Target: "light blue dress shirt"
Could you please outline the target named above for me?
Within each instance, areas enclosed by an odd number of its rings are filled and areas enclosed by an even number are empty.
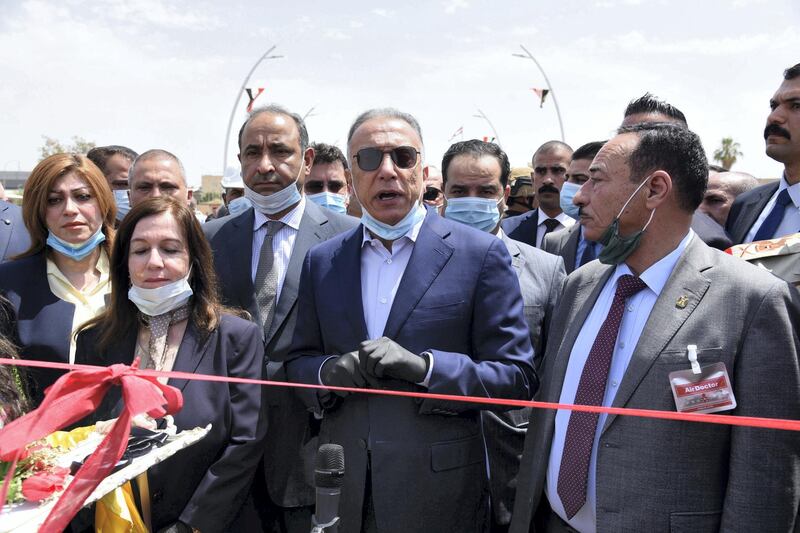
[[[765,206],[755,223],[745,237],[744,242],[747,243],[752,242],[764,221],[772,210],[777,200],[777,195],[786,188],[792,201],[786,206],[782,220],[775,233],[775,238],[800,232],[800,182],[793,185],[789,185],[784,175],[781,179],[778,188]]]
[[[627,300],[623,315],[610,368],[602,406],[611,406],[643,330],[657,299],[670,276],[681,255],[693,237],[694,233],[691,229],[674,250],[642,273],[640,277],[648,287]],[[559,410],[556,415],[554,435],[549,460],[545,490],[552,509],[572,527],[583,533],[594,533],[596,529],[596,463],[598,443],[607,415],[600,413],[589,466],[586,503],[571,520],[567,520],[565,511],[557,492],[557,485],[567,428],[571,411]],[[573,404],[583,369],[594,341],[609,312],[616,290],[617,280],[624,275],[633,273],[625,263],[618,265],[600,293],[573,345],[564,379],[559,403]]]

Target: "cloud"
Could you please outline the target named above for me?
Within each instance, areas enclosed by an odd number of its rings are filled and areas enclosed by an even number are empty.
[[[324,36],[326,38],[334,40],[347,40],[351,39],[351,36],[338,29],[329,29],[325,31]]]
[[[91,12],[98,16],[102,16],[114,21],[127,24],[153,26],[162,28],[191,30],[195,31],[215,29],[223,26],[218,18],[202,13],[198,5],[194,2],[180,6],[175,2],[170,3],[158,0],[107,0],[100,5],[91,6]]]
[[[468,0],[447,0],[444,4],[444,12],[449,14],[453,14],[459,9],[466,9],[470,6]]]
[[[532,25],[526,26],[516,26],[512,27],[511,32],[510,32],[512,36],[532,36],[538,34],[539,30],[536,26]]]
[[[381,17],[391,17],[395,15],[395,11],[381,8],[376,8],[371,10],[371,13]]]

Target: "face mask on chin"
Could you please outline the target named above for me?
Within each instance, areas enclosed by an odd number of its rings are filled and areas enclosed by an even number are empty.
[[[601,262],[608,265],[618,265],[625,261],[638,247],[642,236],[651,222],[657,209],[653,209],[647,222],[642,229],[626,237],[619,236],[619,219],[629,203],[650,178],[648,176],[636,189],[629,197],[616,217],[603,233],[598,241],[603,247],[598,257]]]
[[[304,160],[301,165],[295,180],[282,189],[270,195],[263,195],[249,188],[246,182],[244,185],[244,191],[245,197],[252,203],[253,207],[266,215],[273,215],[285,210],[301,201],[302,197],[297,185],[300,176],[304,169]]]
[[[102,231],[102,225],[91,237],[82,243],[74,244],[68,242],[61,239],[51,232],[48,232],[46,243],[50,247],[57,252],[76,261],[80,261],[91,254],[97,246],[106,240],[105,234]]]
[[[183,306],[188,302],[192,295],[193,291],[188,281],[191,273],[191,269],[185,277],[175,281],[156,288],[147,289],[132,284],[128,292],[128,298],[136,305],[140,312],[148,316],[157,316],[166,313]]]

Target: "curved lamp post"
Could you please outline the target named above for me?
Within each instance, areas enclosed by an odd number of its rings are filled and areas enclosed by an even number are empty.
[[[494,137],[498,146],[502,146],[499,136],[495,128],[490,120],[485,114],[482,110],[478,109],[477,108],[478,114],[473,115],[473,117],[482,119],[487,122],[491,129],[494,134]]]
[[[243,82],[239,90],[233,107],[230,116],[227,128],[225,140],[223,164],[223,175],[227,168],[228,148],[233,119],[242,95],[253,73],[260,63],[265,60],[282,58],[284,56],[278,55],[270,55],[277,46],[272,46],[257,60],[248,73]]]
[[[563,124],[555,93],[544,70],[532,54],[522,45],[519,46],[525,53],[523,54],[513,53],[512,56],[532,60],[544,78],[553,101],[557,115],[560,129],[562,142],[565,142],[565,138]]]

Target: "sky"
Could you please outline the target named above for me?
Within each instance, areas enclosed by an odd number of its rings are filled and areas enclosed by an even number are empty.
[[[244,119],[247,96],[242,97],[233,115],[232,137],[226,146],[226,129],[242,83],[255,62],[273,45],[278,58],[264,60],[255,70],[248,86],[265,88],[257,103],[278,103],[306,117],[311,140],[345,146],[347,131],[354,118],[367,108],[391,106],[414,114],[422,126],[427,163],[437,164],[452,141],[496,135],[515,166],[527,165],[536,146],[561,136],[555,103],[559,105],[566,141],[574,147],[612,135],[628,102],[648,91],[682,109],[710,156],[724,137],[733,137],[744,154],[733,168],[764,178],[780,177],[782,166],[764,155],[763,131],[771,97],[782,81],[782,70],[800,61],[800,3],[796,0],[572,0],[552,1],[442,0],[393,2],[363,1],[181,0],[0,0],[0,170],[32,170],[45,135],[66,142],[76,135],[100,145],[123,144],[141,152],[154,147],[172,151],[184,162],[190,183],[199,184],[201,174],[222,174],[224,162],[236,163],[236,133]],[[512,56],[527,48],[542,66],[554,91],[541,108],[532,88],[548,87],[533,61]]]

